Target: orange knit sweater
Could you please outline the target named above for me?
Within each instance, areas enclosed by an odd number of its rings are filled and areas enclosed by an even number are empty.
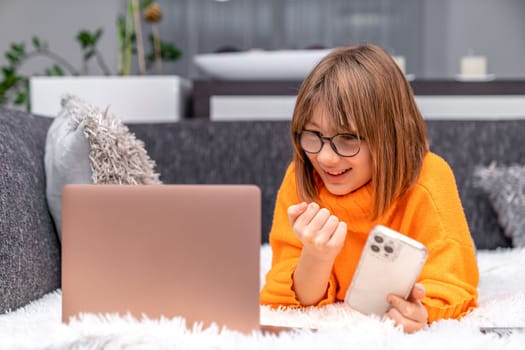
[[[332,195],[324,187],[320,189],[320,205],[327,208],[342,221],[346,222],[348,231],[344,246],[335,261],[328,284],[326,299],[319,302],[319,306],[343,300],[350,283],[368,234],[372,227],[377,224],[385,225],[423,243],[428,249],[428,257],[418,281],[426,287],[426,296],[423,302],[429,313],[429,322],[445,318],[459,318],[477,305],[477,285],[479,279],[474,247],[460,200],[452,171],[446,162],[438,156],[429,152],[425,157],[417,183],[403,196],[399,198],[385,214],[376,221],[370,221],[372,202],[371,185],[369,184],[347,195],[339,196]],[[288,221],[287,209],[290,205],[302,202],[297,194],[294,167],[292,163],[287,170],[277,197],[273,224],[270,235],[270,242],[272,249],[272,267],[266,277],[266,283],[261,293],[261,303],[276,306],[301,307],[293,289],[293,274],[302,250],[302,244],[294,234]]]

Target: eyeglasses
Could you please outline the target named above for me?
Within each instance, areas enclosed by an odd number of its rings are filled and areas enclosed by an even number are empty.
[[[343,157],[352,157],[358,154],[360,150],[361,139],[353,134],[345,133],[337,134],[331,137],[322,136],[320,132],[308,130],[304,130],[297,134],[298,140],[300,145],[305,152],[315,154],[320,153],[325,141],[329,142],[331,147],[336,154]]]

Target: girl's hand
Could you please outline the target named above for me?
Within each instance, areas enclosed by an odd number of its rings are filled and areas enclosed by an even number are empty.
[[[347,231],[346,223],[339,220],[336,216],[332,215],[328,209],[324,208],[320,208],[318,204],[313,202],[308,204],[304,202],[296,205],[293,205],[288,208],[288,217],[294,233],[300,239],[303,244],[305,249],[323,259],[334,259],[343,247]]]
[[[330,213],[328,209],[319,207],[316,203],[303,203],[288,207],[288,217],[294,233],[303,243],[303,247],[300,258],[293,275],[294,289],[298,300],[303,306],[317,305],[326,295],[329,280],[335,258],[342,248],[345,240],[347,230],[346,224]]]
[[[406,333],[412,333],[424,328],[428,322],[428,313],[421,300],[425,297],[425,289],[423,285],[419,283],[416,283],[413,288],[407,300],[391,294],[387,297],[388,302],[393,306],[385,315],[387,317],[393,320],[396,325],[401,325]]]

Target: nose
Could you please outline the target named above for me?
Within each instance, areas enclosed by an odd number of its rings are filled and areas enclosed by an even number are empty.
[[[331,145],[329,140],[323,140],[323,144],[321,149],[317,156],[318,161],[324,164],[333,164],[339,161],[340,156],[332,149]]]

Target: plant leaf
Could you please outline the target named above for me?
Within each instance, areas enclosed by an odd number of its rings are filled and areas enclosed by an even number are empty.
[[[11,76],[15,74],[15,69],[12,67],[2,67],[2,71],[5,77]]]
[[[85,52],[83,56],[84,60],[86,61],[90,59],[95,53],[95,51],[94,50],[90,50],[86,52]]]
[[[54,75],[59,76],[64,76],[65,74],[63,69],[62,68],[62,67],[57,64],[56,63],[53,67],[53,69]]]
[[[17,44],[18,43],[13,43],[12,42],[11,47],[12,52],[18,54],[16,55],[23,56],[25,53],[25,47],[23,43]]]
[[[14,104],[17,105],[21,105],[25,103],[28,97],[28,95],[27,91],[23,91],[19,93],[18,94],[16,98],[15,97]]]
[[[82,48],[85,49],[93,45],[93,39],[91,34],[87,31],[83,30],[78,33],[76,37]]]
[[[155,1],[152,0],[143,0],[141,1],[139,6],[141,10],[144,10],[145,9],[149,6]]]
[[[146,62],[150,65],[154,62],[156,58],[155,59],[155,55],[154,52],[152,52],[147,55],[146,56]]]
[[[15,86],[18,82],[22,80],[23,79],[19,76],[15,75],[11,75],[6,77],[2,85],[4,86],[5,90],[7,90]]]
[[[92,38],[93,41],[92,42],[93,45],[96,45],[98,41],[102,35],[103,34],[103,30],[102,28],[98,28],[93,35]]]
[[[117,20],[117,24],[118,30],[120,36],[124,37],[125,29],[125,20],[123,16],[119,16]]]
[[[179,59],[182,54],[182,52],[176,47],[172,44],[160,41],[161,51],[161,55],[163,59],[170,61],[174,61],[178,59]]]
[[[32,41],[33,45],[36,49],[40,49],[41,47],[41,43],[40,38],[39,38],[35,36],[33,36]]]
[[[11,52],[7,52],[5,55],[6,59],[13,65],[15,65],[19,63],[19,59],[17,55]]]

